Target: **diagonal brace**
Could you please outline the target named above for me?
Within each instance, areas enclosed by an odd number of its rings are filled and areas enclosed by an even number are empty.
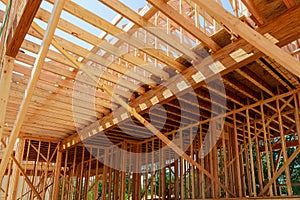
[[[174,143],[172,142],[164,135],[151,124],[140,115],[135,109],[130,106],[117,95],[115,94],[103,84],[99,82],[98,78],[89,70],[88,70],[87,66],[80,63],[71,55],[66,51],[65,51],[61,45],[57,43],[53,38],[52,41],[52,45],[64,55],[68,59],[73,63],[76,68],[81,70],[87,74],[91,79],[97,83],[99,88],[103,90],[113,98],[123,107],[131,114],[141,123],[163,142],[167,145],[175,152],[180,156],[191,164],[195,166],[219,186],[233,196],[235,196],[235,194],[230,191],[230,189],[223,184],[215,177],[200,165],[200,164],[195,161]],[[42,35],[44,34],[44,30],[37,24],[33,21],[32,27],[38,32]]]

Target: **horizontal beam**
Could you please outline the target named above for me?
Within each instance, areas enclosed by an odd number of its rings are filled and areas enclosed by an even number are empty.
[[[150,123],[144,118],[133,108],[118,96],[111,91],[104,85],[100,83],[99,83],[98,79],[87,67],[87,65],[83,65],[80,63],[71,55],[65,50],[64,50],[62,46],[53,39],[52,40],[52,45],[58,50],[69,60],[73,63],[76,68],[81,70],[98,85],[99,88],[104,90],[107,94],[111,95],[115,101],[119,103],[126,111],[127,112],[134,117],[150,131],[156,136],[165,144],[171,149],[188,162],[196,167],[215,183],[215,184],[219,186],[223,189],[230,194],[234,196],[234,195],[229,189],[229,188],[224,185],[215,177],[202,166],[185,153],[185,152],[174,143],[171,141],[164,135],[154,126]],[[35,29],[42,35],[43,31],[41,27],[40,27],[35,23],[33,23]]]
[[[212,58],[202,60],[199,65],[204,68],[200,70],[207,78],[211,78],[214,75],[208,73],[207,68],[213,61],[218,61],[223,64],[225,69],[219,72],[224,75],[257,59],[262,56],[262,53],[253,46],[241,38],[240,40],[225,47],[214,54]],[[267,23],[262,27],[257,30],[260,34],[270,33],[279,40],[278,46],[283,46],[297,39],[300,34],[300,29],[292,28],[300,26],[300,6],[296,9],[292,10],[272,21]],[[88,134],[94,130],[98,131],[101,126],[104,130],[112,127],[106,127],[106,122],[114,126],[113,120],[117,113],[121,114],[126,112],[122,107],[116,111],[114,115],[109,115],[98,121],[95,122],[81,131],[81,138],[77,133],[63,140],[60,148],[73,146],[93,136],[93,135]],[[134,107],[139,112],[144,113],[147,109],[141,112],[139,105],[145,102],[148,107],[152,105],[150,99],[154,97],[158,98],[159,102],[164,102],[169,101],[175,98],[174,95],[167,98],[164,97],[163,93],[166,87],[171,87],[174,91],[179,92],[178,88],[174,87],[178,81],[178,77],[176,76],[170,79],[162,86],[157,86],[157,87],[134,100],[130,105]],[[184,75],[184,78],[189,81],[191,87],[196,88],[204,85],[204,81],[199,82],[195,82],[192,77],[198,71],[192,67],[183,72],[180,76]],[[234,60],[230,55],[233,52],[240,50],[241,49],[254,54],[238,62]],[[289,23],[280,23],[283,21],[289,21]],[[181,94],[188,92],[189,91],[182,91]],[[120,119],[117,121],[121,122],[125,120]],[[178,92],[177,96],[180,96]]]
[[[298,140],[294,140],[290,141],[287,141],[286,144],[286,148],[289,148],[298,146],[299,142]],[[272,150],[280,150],[282,149],[282,145],[281,143],[277,143],[272,146]],[[263,146],[261,147],[259,147],[259,151],[262,152],[266,151],[265,150],[265,147]]]

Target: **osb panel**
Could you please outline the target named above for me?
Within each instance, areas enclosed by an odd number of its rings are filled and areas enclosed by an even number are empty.
[[[269,21],[277,17],[287,10],[287,8],[282,0],[253,0],[253,1],[258,12],[262,16],[268,21]]]

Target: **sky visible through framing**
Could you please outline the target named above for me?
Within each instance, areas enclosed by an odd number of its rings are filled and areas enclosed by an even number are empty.
[[[104,5],[97,0],[72,0],[72,1],[97,15],[106,20],[110,22],[116,17],[117,13]],[[60,17],[91,33],[95,35],[100,36],[103,31],[66,12],[64,10]],[[76,43],[84,48],[90,49],[94,46],[65,32],[58,29],[57,28],[55,34],[65,39]],[[137,12],[141,8],[145,7],[147,3],[146,0],[119,0],[125,4],[133,10]],[[51,12],[53,7],[49,2],[43,1],[41,5],[42,8],[50,12]],[[222,3],[225,9],[232,13],[233,11],[231,6],[229,0],[222,0]],[[28,35],[27,34],[26,39],[40,45],[42,41],[38,39]],[[35,19],[35,23],[36,22],[44,29],[46,30],[47,24],[39,20]],[[116,25],[121,29],[121,26],[128,23],[130,21],[124,19]],[[5,11],[6,6],[0,1],[0,9]],[[36,55],[28,51],[24,50],[25,53],[30,55],[36,57]],[[55,48],[51,46],[50,49],[58,52]],[[47,58],[46,61],[50,61]]]

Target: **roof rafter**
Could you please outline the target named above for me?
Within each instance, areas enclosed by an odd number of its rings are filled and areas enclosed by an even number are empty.
[[[154,75],[163,79],[166,80],[169,76],[166,72],[158,68],[157,67],[154,71],[152,67],[145,67],[147,63],[143,60],[140,58],[134,57],[134,59],[130,56],[123,55],[118,48],[109,43],[105,40],[101,38],[99,38],[75,25],[61,18],[57,26],[60,29],[76,37],[93,45],[94,47],[90,52],[91,54],[95,54],[99,48],[104,50],[107,52],[112,54],[116,56],[121,56],[122,59],[137,66],[142,69],[146,70]],[[37,18],[45,22],[49,21],[50,13],[44,9],[40,9],[37,13]],[[113,68],[113,70],[115,70],[114,63],[107,67],[109,68]],[[121,71],[123,67],[118,67]],[[88,60],[83,60],[83,64],[84,63]]]
[[[132,115],[142,124],[148,129],[164,143],[167,145],[180,156],[186,160],[190,163],[194,165],[208,177],[217,185],[224,189],[225,190],[232,195],[234,195],[231,191],[209,172],[197,162],[190,157],[180,148],[174,143],[172,142],[164,135],[158,130],[150,123],[146,120],[133,108],[119,97],[120,96],[116,95],[106,88],[103,84],[99,83],[97,77],[93,75],[93,73],[85,66],[80,63],[66,51],[53,39],[52,38],[52,43],[54,46],[56,48],[74,64],[74,66],[80,69],[86,73],[90,78],[98,84],[98,86],[110,95],[112,95],[115,101],[116,101],[128,112]],[[36,23],[35,23],[33,23],[35,29],[40,32],[41,35],[43,31]]]
[[[213,58],[215,61],[219,61],[224,64],[225,69],[219,73],[224,75],[235,69],[245,65],[255,60],[263,55],[260,51],[257,50],[254,46],[242,39],[236,42],[226,46],[219,51],[214,54]],[[296,29],[292,28],[300,26],[300,17],[298,13],[300,12],[300,6],[299,8],[290,11],[284,14],[277,19],[267,23],[262,27],[258,29],[258,32],[262,34],[269,32],[275,37],[279,40],[278,45],[283,46],[298,38],[300,33],[300,29]],[[167,100],[162,94],[166,88],[158,86],[151,91],[134,100],[131,104],[138,112],[142,112],[139,107],[139,103],[140,104],[147,102],[152,98],[156,96],[161,103]],[[97,121],[92,124],[86,128],[82,130],[82,136],[83,140],[90,138],[88,132],[94,129],[98,130],[101,125],[105,130],[105,123],[109,122],[111,123],[113,119],[113,116],[109,115],[104,117],[101,122]],[[241,47],[249,52],[253,52],[253,55],[239,62],[234,62],[232,58],[228,55],[233,52],[239,50]],[[188,68],[183,74],[187,80],[191,82],[191,87],[200,86],[204,82],[195,83],[191,76],[198,72],[193,68]],[[68,138],[64,139],[62,143],[66,146],[68,142],[72,146],[82,141],[78,134],[74,134]],[[212,63],[212,59],[203,59],[200,63],[201,67],[203,67],[203,71],[200,71],[208,78],[212,75],[207,72],[208,69],[206,67]],[[171,85],[175,86],[178,81],[175,76],[167,81],[165,85],[167,86]],[[115,112],[122,114],[125,110],[121,108]],[[290,20],[289,25],[280,22]],[[285,36],[287,33],[289,36],[287,39]],[[167,99],[171,100],[173,96]],[[272,31],[275,26],[276,30]]]
[[[161,39],[174,48],[176,48],[180,51],[188,56],[192,53],[189,49],[184,48],[183,44],[177,44],[176,40],[172,39],[171,35],[163,34],[162,32],[153,29],[154,25],[151,23],[147,21],[141,16],[129,8],[124,4],[119,1],[113,0],[112,1],[106,0],[98,0],[101,2],[122,15],[148,31],[154,34]],[[178,12],[165,3],[165,1],[164,0],[160,2],[156,1],[154,3],[166,5],[168,8],[172,9],[172,12],[178,13],[176,17],[176,21],[177,23],[182,21],[182,20],[186,23],[180,23],[178,24],[184,27],[185,27],[187,32],[192,32],[191,34],[195,36],[197,39],[201,41],[210,48],[214,51],[216,51],[221,48],[208,36],[200,30],[195,27],[192,23],[179,14]],[[158,9],[164,11],[164,9],[160,7],[154,6]],[[194,56],[191,57],[195,60]],[[175,15],[169,15],[171,16],[175,16]]]
[[[180,71],[181,71],[187,68],[186,67],[180,63],[174,60],[170,60],[166,53],[161,50],[159,52],[155,51],[148,51],[154,48],[149,48],[149,46],[145,45],[144,41],[141,40],[132,36],[128,33],[117,27],[113,25],[109,22],[103,19],[91,12],[85,9],[79,5],[71,1],[67,1],[65,5],[64,10],[76,16],[108,33],[131,45],[136,48],[149,55],[157,59],[161,62],[174,69]],[[52,3],[53,3],[53,0],[47,0]]]
[[[121,14],[126,18],[130,20],[147,31],[147,32],[151,33],[161,40],[175,49],[194,60],[198,60],[199,56],[189,49],[185,44],[177,42],[178,38],[176,38],[172,35],[169,34],[165,32],[159,28],[155,28],[155,25],[148,21],[121,2],[116,0],[98,0],[102,3],[106,5],[110,8]],[[208,38],[211,40],[213,39]]]
[[[268,56],[272,58],[280,64],[285,68],[299,77],[300,77],[300,63],[294,58],[289,54],[281,49],[273,43],[258,32],[254,30],[250,27],[231,14],[215,2],[210,0],[192,0],[197,4],[202,7],[212,16],[218,21],[228,27],[258,49],[262,52]]]

